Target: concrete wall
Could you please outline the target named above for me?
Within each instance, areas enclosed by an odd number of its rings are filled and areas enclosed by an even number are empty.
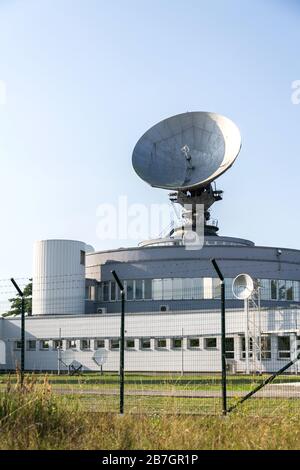
[[[215,311],[200,312],[169,312],[165,314],[155,314],[151,313],[131,314],[127,311],[126,324],[126,339],[135,339],[135,350],[125,350],[125,370],[130,371],[179,371],[183,368],[187,372],[213,372],[221,370],[220,333],[220,311]],[[111,315],[32,317],[26,317],[26,340],[50,340],[51,345],[48,351],[40,351],[38,343],[36,351],[26,351],[26,369],[31,370],[57,370],[58,352],[52,348],[52,341],[61,337],[63,341],[63,349],[66,349],[66,341],[70,339],[76,339],[76,349],[74,353],[74,359],[83,364],[85,370],[100,370],[92,358],[95,351],[94,340],[99,339],[105,339],[105,348],[107,352],[107,361],[104,366],[104,370],[112,370],[117,371],[119,367],[119,351],[110,350],[110,339],[119,337],[120,331],[120,315]],[[273,356],[271,360],[263,360],[261,369],[271,371],[277,370],[289,360],[278,360],[276,339],[278,334],[291,336],[291,350],[294,346],[296,335],[300,334],[297,325],[300,325],[300,313],[298,309],[286,310],[281,309],[274,311],[263,311],[261,321],[263,333],[269,333],[272,337]],[[245,332],[246,318],[243,310],[226,311],[226,328],[227,336],[235,336],[235,353],[236,369],[241,372],[245,370],[245,360],[241,360],[240,347],[240,338]],[[15,341],[20,339],[20,319],[2,319],[2,334],[7,346],[7,364],[1,369],[14,369],[16,364],[20,359],[20,351],[15,351]],[[204,337],[217,337],[217,345],[215,349],[207,350],[204,341]],[[183,337],[183,351],[172,349],[171,338]],[[91,339],[91,349],[83,352],[80,348],[80,339]],[[141,338],[151,338],[151,350],[141,350]],[[189,338],[200,337],[200,347],[195,349],[188,346]],[[158,348],[156,342],[157,338],[167,338],[167,346],[164,350]],[[255,315],[254,309],[249,315]]]
[[[35,242],[34,251],[33,276],[33,296],[32,305],[33,315],[60,314],[83,314],[85,306],[85,260],[81,258],[81,252],[85,255],[85,243],[71,240],[43,240]]]

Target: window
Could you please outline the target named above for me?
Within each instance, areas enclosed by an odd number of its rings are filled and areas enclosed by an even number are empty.
[[[53,343],[53,348],[54,350],[61,349],[62,349],[63,343],[62,345],[62,340],[54,340]]]
[[[203,278],[203,298],[206,299],[211,299],[212,297],[213,292],[212,285],[212,278]]]
[[[166,339],[157,339],[156,342],[156,347],[160,349],[161,348],[165,348],[167,347],[167,343]]]
[[[290,359],[290,337],[288,336],[280,336],[277,338],[278,350],[278,359]]]
[[[84,266],[85,266],[85,251],[81,250],[80,251],[80,264]]]
[[[49,350],[50,348],[50,341],[48,340],[40,340],[40,349],[43,350]]]
[[[296,301],[300,301],[300,296],[299,281],[294,281],[293,284],[294,296],[294,300]]]
[[[89,296],[90,294],[89,290],[89,286],[85,286],[85,299],[88,300],[89,300]]]
[[[109,301],[109,283],[110,282],[107,281],[103,282],[103,301]]]
[[[183,344],[182,338],[172,338],[172,348],[175,349],[181,349]]]
[[[86,287],[86,299],[89,300],[95,300],[96,298],[96,286],[93,286],[91,285]]]
[[[279,300],[286,300],[286,285],[284,280],[279,280],[278,283],[278,288]]]
[[[271,359],[271,337],[269,336],[262,336],[261,339],[261,359],[265,360],[266,359]]]
[[[225,278],[225,293],[226,299],[232,299],[234,298],[232,288],[233,278]],[[220,288],[221,290],[221,287]]]
[[[95,349],[100,349],[105,348],[105,340],[103,339],[97,339],[99,340],[95,340]]]
[[[115,301],[116,299],[116,285],[115,281],[111,281],[110,284],[110,299],[111,301]]]
[[[277,300],[278,294],[278,290],[277,281],[275,280],[271,280],[271,300]]]
[[[117,283],[116,285],[116,300],[119,300],[117,301],[121,300],[121,291]],[[125,288],[125,283],[124,286]]]
[[[152,280],[150,279],[145,279],[144,282],[144,298],[147,299],[151,299],[152,297]]]
[[[119,348],[119,339],[111,339],[110,342],[110,349],[113,350],[118,350]]]
[[[127,300],[133,300],[134,296],[133,297],[134,292],[133,287],[133,280],[127,280],[126,283]]]
[[[136,280],[135,283],[135,298],[136,300],[140,300],[143,299],[143,280]]]
[[[127,339],[125,343],[126,350],[127,349],[134,349],[135,347],[135,343],[134,339]]]
[[[192,280],[191,278],[183,278],[183,295],[183,299],[192,299],[192,289],[193,285]]]
[[[234,339],[233,337],[229,337],[225,339],[225,357],[228,359],[234,359]]]
[[[141,348],[144,349],[151,349],[151,342],[149,338],[142,338],[141,341]]]
[[[163,300],[167,300],[172,299],[172,279],[170,278],[165,278],[167,279],[163,279]]]
[[[34,340],[28,340],[27,343],[27,348],[29,351],[36,350],[36,341]]]
[[[246,359],[246,341],[244,336],[242,337],[241,338],[241,348],[242,352],[241,353],[241,357],[242,359]],[[249,358],[251,358],[253,354],[253,342],[252,338],[249,338],[249,349],[248,347]]]
[[[217,278],[213,278],[212,280],[213,298],[215,299],[219,299],[221,296],[221,284],[219,279]]]
[[[286,300],[294,300],[293,283],[293,281],[286,281]]]
[[[182,279],[180,278],[175,278],[173,279],[172,294],[172,298],[175,300],[181,300],[182,298]]]
[[[98,301],[102,301],[103,300],[103,296],[102,292],[103,288],[102,283],[99,283],[96,289],[97,289],[97,299]]]
[[[202,299],[203,297],[203,280],[200,278],[193,278],[192,281],[192,298],[195,299]]]
[[[189,338],[188,341],[188,347],[191,348],[199,348],[200,344],[200,342],[199,338]]]
[[[153,279],[152,283],[153,299],[156,300],[162,300],[162,295],[163,291],[162,290],[162,279]]]
[[[204,338],[204,345],[205,349],[215,349],[217,346],[217,339],[215,338]]]
[[[21,350],[22,346],[22,342],[20,341],[15,341],[14,345],[14,349],[17,350]]]
[[[148,279],[124,280],[127,300],[134,300],[151,299],[155,300],[210,299],[218,299],[221,295],[221,285],[218,278],[166,278],[162,279]],[[300,281],[295,281],[259,279],[261,300],[275,300],[300,301]],[[120,290],[114,281],[102,281],[99,286],[86,286],[86,298],[90,300],[95,300],[98,289],[98,299],[106,302],[120,300]],[[233,278],[225,278],[225,294],[227,299],[233,299],[232,286]]]
[[[68,349],[76,349],[77,346],[76,341],[77,340],[67,340],[66,347]]]
[[[83,339],[82,341],[81,339],[80,349],[83,350],[90,350],[90,340],[88,339]]]
[[[260,294],[261,300],[270,300],[270,280],[266,279],[260,279],[259,282],[260,290]]]

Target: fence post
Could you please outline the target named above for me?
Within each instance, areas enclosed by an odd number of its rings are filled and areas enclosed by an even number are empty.
[[[222,411],[225,416],[227,413],[227,397],[226,380],[227,382],[226,375],[226,349],[225,345],[226,341],[226,335],[225,312],[225,281],[223,276],[215,259],[212,259],[211,261],[217,273],[221,283],[221,353],[222,375]]]
[[[24,379],[25,361],[25,303],[24,294],[19,287],[14,278],[11,278],[11,281],[14,286],[19,294],[21,298],[21,386],[23,386]]]
[[[124,414],[124,361],[125,339],[125,292],[124,287],[114,269],[111,272],[118,285],[120,289],[121,295],[121,313],[120,336],[120,414]]]

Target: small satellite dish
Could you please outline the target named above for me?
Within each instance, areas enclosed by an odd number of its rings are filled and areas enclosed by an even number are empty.
[[[101,366],[105,364],[107,360],[108,355],[108,351],[105,349],[97,349],[94,354],[93,357],[94,362],[99,366]]]
[[[254,289],[254,282],[250,275],[246,274],[239,274],[233,281],[232,286],[232,290],[233,294],[237,299],[241,300],[245,300],[249,298],[252,294]]]
[[[75,359],[75,353],[72,349],[69,349],[61,351],[61,355],[60,356],[61,360],[67,367],[71,366],[71,365]]]
[[[133,151],[132,162],[134,169],[139,176],[153,187],[181,191],[206,187],[228,169],[233,164],[239,153],[241,146],[241,138],[239,130],[235,124],[228,118],[218,114],[206,112],[188,112],[171,117],[160,122],[148,130],[138,141]]]
[[[83,365],[78,361],[74,359],[71,363],[70,366],[74,368],[72,369],[76,369],[81,368],[79,367]]]

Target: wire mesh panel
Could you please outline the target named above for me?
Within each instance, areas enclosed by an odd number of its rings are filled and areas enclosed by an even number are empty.
[[[286,411],[299,408],[300,388],[300,364],[298,357],[300,350],[300,339],[298,327],[300,319],[300,309],[296,306],[289,306],[285,308],[273,307],[264,307],[259,309],[255,306],[248,309],[248,313],[244,311],[244,331],[239,334],[236,339],[237,343],[236,351],[237,369],[235,374],[229,373],[227,380],[229,398],[228,402],[229,408],[237,408],[242,400],[244,409],[256,414],[272,414],[278,411]]]
[[[221,332],[220,281],[215,278],[172,278],[147,280],[123,280],[126,291],[125,323],[125,412],[208,414],[222,413],[221,386]],[[66,310],[64,293],[69,283],[74,290],[74,278],[64,277],[62,291],[58,291],[59,279],[47,277],[47,287],[56,290],[55,295],[45,296],[46,307],[53,301],[50,314],[31,311],[31,279],[17,279],[18,284],[25,293],[25,369],[27,376],[37,383],[43,383],[46,377],[54,393],[80,402],[87,410],[119,412],[120,395],[120,316],[121,310],[120,293],[114,281],[98,282],[88,279],[83,298],[81,286],[79,303],[85,302],[85,314],[72,314],[72,310]],[[225,279],[226,293],[226,338],[225,345],[228,409],[239,403],[244,397],[295,358],[300,351],[300,310],[298,302],[298,283],[277,281],[261,282],[261,289],[246,303],[232,299],[232,279]],[[1,280],[0,285],[0,302],[2,317],[0,321],[0,391],[9,383],[18,381],[16,371],[20,367],[21,353],[21,337],[20,300],[10,280]],[[251,413],[267,414],[300,406],[300,361],[296,361],[289,367],[254,394],[241,405]],[[38,302],[43,302],[42,288]],[[45,285],[41,279],[38,286]]]
[[[192,311],[187,302],[185,310],[166,310],[162,304],[163,311],[155,310],[142,314],[128,314],[126,320],[125,356],[126,388],[128,394],[136,395],[135,408],[142,408],[153,411],[176,413],[214,413],[220,411],[220,388],[217,384],[220,380],[220,335],[215,332],[220,330],[220,315],[216,311],[212,316],[205,311]]]

